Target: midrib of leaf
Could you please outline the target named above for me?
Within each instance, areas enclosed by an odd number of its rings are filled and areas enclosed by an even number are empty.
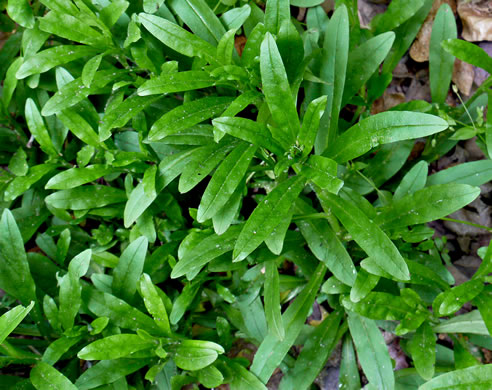
[[[217,38],[207,22],[202,18],[201,14],[200,14],[189,0],[186,0],[186,2],[194,13],[206,28],[211,35],[218,44]]]

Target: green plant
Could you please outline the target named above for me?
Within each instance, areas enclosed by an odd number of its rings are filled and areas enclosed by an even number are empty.
[[[310,388],[337,343],[343,339],[340,384],[347,389],[361,388],[354,348],[371,389],[464,387],[487,388],[492,381],[492,365],[479,365],[461,334],[473,335],[475,344],[489,347],[492,326],[490,278],[492,247],[482,248],[482,265],[470,281],[458,286],[444,264],[445,252],[426,223],[449,215],[477,198],[480,185],[491,179],[491,160],[468,163],[428,176],[428,164],[457,144],[459,129],[473,129],[483,149],[491,153],[491,129],[471,104],[482,104],[485,86],[470,101],[455,109],[444,105],[453,55],[489,70],[491,61],[477,47],[454,39],[457,30],[444,7],[435,21],[444,27],[433,34],[431,64],[433,104],[413,101],[372,116],[370,108],[391,81],[391,72],[410,45],[433,3],[429,0],[406,2],[394,0],[386,13],[374,21],[371,30],[359,29],[356,0],[339,1],[330,20],[321,7],[308,8],[305,26],[291,18],[288,0],[269,0],[264,11],[254,2],[189,0],[108,1],[9,0],[8,15],[23,28],[10,36],[1,53],[0,74],[5,75],[2,92],[1,160],[9,168],[2,171],[3,212],[0,224],[0,288],[21,303],[0,317],[0,341],[13,332],[0,347],[3,364],[33,365],[29,379],[2,375],[2,382],[14,389],[177,389],[192,383],[211,388],[227,382],[231,389],[263,389],[277,366],[283,373],[280,389]],[[402,337],[402,346],[412,357],[414,368],[395,371],[379,327]],[[315,300],[325,308],[319,325],[305,323]],[[426,139],[425,152],[416,160],[407,160],[417,137]],[[454,334],[454,351],[436,342],[436,333]],[[250,348],[239,340],[245,340],[258,347],[251,366],[245,356]],[[239,33],[248,38],[240,56],[234,45]],[[455,314],[469,300],[477,309],[465,314]],[[322,1],[290,1],[295,6],[318,6]],[[304,345],[299,355],[289,352],[293,345]]]

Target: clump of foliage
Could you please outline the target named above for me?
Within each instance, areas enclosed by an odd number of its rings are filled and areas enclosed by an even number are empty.
[[[6,292],[0,324],[0,361],[4,371],[0,383],[10,389],[177,389],[190,384],[211,388],[228,383],[231,389],[263,389],[277,367],[283,372],[280,389],[309,389],[338,343],[343,342],[339,385],[345,389],[361,389],[357,358],[370,389],[491,388],[492,366],[479,364],[476,346],[490,347],[492,329],[491,246],[479,250],[484,262],[472,278],[458,287],[445,265],[450,260],[426,223],[446,216],[477,199],[481,185],[492,178],[491,160],[466,163],[428,176],[428,164],[454,147],[459,140],[475,137],[480,148],[492,155],[492,127],[482,120],[490,78],[466,104],[456,108],[445,105],[455,56],[492,72],[492,61],[479,47],[456,39],[455,19],[447,4],[439,10],[432,34],[430,68],[433,104],[417,100],[371,116],[371,107],[393,78],[391,73],[412,42],[434,1],[392,1],[386,13],[373,20],[370,31],[359,28],[356,0],[339,0],[330,19],[317,0],[267,0],[266,5],[251,1],[159,0],[11,0],[3,1],[2,28],[13,31],[0,53],[0,72],[3,80],[0,127],[1,174],[0,287]],[[401,337],[401,347],[411,357],[413,368],[395,371],[380,329]],[[292,18],[290,6],[308,6],[305,25]],[[307,320],[315,301],[321,306],[321,321]],[[426,146],[421,153],[409,158],[416,139]],[[436,333],[448,333],[453,343],[436,343]],[[471,300],[473,311],[459,311]]]

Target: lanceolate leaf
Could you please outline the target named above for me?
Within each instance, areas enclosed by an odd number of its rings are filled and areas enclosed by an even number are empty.
[[[185,71],[183,72],[162,74],[156,78],[150,79],[140,86],[137,92],[139,96],[144,96],[156,94],[166,94],[198,89],[213,86],[217,81],[215,78],[211,77],[209,73],[204,71]]]
[[[266,268],[265,275],[264,293],[265,309],[265,313],[269,332],[277,336],[280,341],[284,340],[285,332],[283,325],[281,313],[279,283],[279,278],[277,266],[274,260],[266,261],[265,268]]]
[[[113,283],[112,285],[113,293],[127,301],[130,302],[137,288],[137,284],[143,270],[148,244],[147,238],[142,236],[131,243],[122,254],[118,263],[113,272]]]
[[[492,180],[492,160],[480,160],[478,161],[466,162],[440,171],[429,176],[427,181],[427,185],[430,186],[441,184],[455,183],[466,184],[474,186],[479,186]]]
[[[254,374],[264,383],[267,383],[275,368],[280,364],[290,348],[294,343],[301,330],[309,310],[313,303],[317,292],[322,282],[324,276],[326,272],[326,268],[323,264],[319,264],[315,272],[307,285],[285,312],[282,317],[285,331],[285,339],[280,343],[276,335],[270,334],[264,339],[256,353],[250,370]]]
[[[81,210],[101,207],[116,203],[124,202],[126,199],[126,195],[124,191],[118,188],[99,185],[89,185],[56,192],[45,198],[46,203],[55,208],[64,209]]]
[[[257,147],[253,145],[242,143],[235,148],[221,164],[213,175],[203,195],[198,210],[197,219],[200,223],[212,217],[224,206],[241,182],[256,151]]]
[[[402,111],[398,112],[385,112],[371,116],[361,121],[346,131],[330,146],[326,155],[338,162],[342,163],[355,158],[382,144],[428,136],[447,129],[448,125],[446,121],[438,117],[427,114],[411,112]]]
[[[348,102],[370,78],[376,71],[386,57],[392,46],[396,35],[392,32],[386,32],[368,40],[354,50],[350,52],[348,59],[347,72],[347,78],[343,94],[343,101],[342,106]]]
[[[326,83],[322,87],[322,94],[327,96],[327,100],[326,109],[321,120],[321,124],[317,136],[315,146],[316,154],[321,154],[332,144],[336,137],[338,132],[338,119],[341,106],[345,82],[347,66],[349,46],[349,25],[347,9],[345,5],[341,4],[334,13],[327,26],[325,34],[324,45],[324,53],[321,65],[321,79]]]
[[[415,333],[409,343],[409,350],[414,361],[414,364],[418,372],[424,379],[429,380],[434,376],[436,355],[436,337],[432,329],[428,323],[424,322]]]
[[[166,136],[174,134],[183,129],[188,128],[205,120],[217,116],[223,112],[232,101],[230,97],[207,97],[186,103],[172,110],[165,114],[154,123],[149,133],[149,141],[155,141],[160,140]]]
[[[469,389],[484,389],[492,386],[492,364],[487,364],[487,365],[471,367],[443,374],[420,386],[418,390],[429,390],[446,389],[455,390],[468,388]]]
[[[282,380],[279,388],[282,390],[296,390],[307,389],[316,378],[322,369],[326,361],[329,357],[335,345],[339,326],[342,316],[341,312],[333,312],[318,325],[306,342],[294,366]]]
[[[281,183],[273,190],[266,197],[255,209],[245,224],[237,240],[233,254],[233,261],[239,261],[243,260],[260,245],[275,228],[278,224],[288,213],[292,205],[304,187],[305,183],[305,179],[300,176],[294,176]]]
[[[424,188],[412,194],[406,196],[394,202],[377,217],[376,221],[385,229],[400,227],[405,227],[411,225],[428,222],[448,215],[472,202],[480,193],[480,189],[464,184],[443,184]]]
[[[96,54],[98,50],[89,46],[81,45],[61,45],[44,50],[32,56],[25,60],[19,70],[17,71],[16,76],[19,79],[23,79],[31,75],[45,72],[57,66],[73,61],[77,59]]]
[[[11,332],[18,326],[31,310],[34,305],[33,301],[29,306],[25,307],[19,305],[0,316],[0,345],[4,341]]]
[[[53,367],[44,362],[40,362],[32,369],[30,374],[30,378],[33,384],[37,390],[47,390],[51,389],[58,390],[76,390],[80,387],[76,387],[70,380],[57,370]]]
[[[78,352],[77,356],[82,359],[87,360],[107,360],[116,359],[128,356],[138,351],[152,347],[157,345],[157,341],[146,340],[135,334],[117,334],[97,340],[86,346]]]
[[[30,97],[26,101],[25,112],[27,124],[30,131],[33,136],[40,145],[42,150],[49,154],[53,156],[57,156],[58,154],[54,147],[47,129],[45,125],[42,117],[34,101]]]
[[[339,219],[354,239],[369,256],[382,268],[398,280],[408,280],[410,279],[407,265],[396,247],[384,232],[361,211],[358,207],[342,198],[328,193],[317,193],[324,208],[330,208],[338,219]]]
[[[359,361],[366,376],[370,383],[374,385],[379,389],[394,389],[394,378],[392,365],[388,350],[382,335],[374,321],[361,316],[353,312],[349,312],[348,321],[351,335],[355,344]]]
[[[296,108],[289,85],[284,65],[273,36],[269,33],[267,33],[261,45],[260,58],[260,65],[263,91],[267,102],[276,125],[283,129],[287,143],[293,143],[299,131],[300,126]]]
[[[304,157],[308,156],[312,149],[314,145],[321,118],[323,114],[326,107],[327,101],[327,96],[322,96],[310,102],[308,106],[303,118],[302,124],[298,138],[300,144],[303,149],[302,155]]]
[[[214,46],[195,35],[187,31],[175,24],[163,18],[157,16],[146,14],[139,14],[139,19],[146,29],[150,31],[153,35],[167,46],[176,51],[184,55],[191,57],[196,57],[194,56],[205,58],[210,62],[215,63],[216,50]]]
[[[471,64],[488,71],[492,71],[492,58],[481,48],[477,45],[463,40],[455,39],[449,39],[441,43],[442,47],[449,53],[454,56],[463,61]]]
[[[46,189],[55,189],[59,190],[66,189],[71,189],[96,180],[114,171],[114,169],[106,165],[100,164],[96,164],[82,168],[73,168],[59,173],[51,178],[45,186]]]
[[[290,13],[289,0],[272,0],[267,2],[265,12],[265,26],[268,31],[273,34],[277,34],[279,32],[282,22],[286,20],[290,19]]]
[[[432,27],[432,33],[430,42],[429,61],[431,92],[433,102],[441,104],[445,102],[448,93],[454,66],[455,57],[444,50],[441,43],[445,40],[457,37],[457,29],[454,14],[451,8],[448,4],[444,4],[439,8]]]
[[[327,221],[323,220],[310,219],[306,218],[305,220],[301,220],[297,223],[313,254],[328,267],[329,270],[341,281],[348,285],[352,286],[356,278],[356,271],[349,254],[329,225]],[[295,205],[296,212],[302,214],[311,214],[315,211],[299,198]]]

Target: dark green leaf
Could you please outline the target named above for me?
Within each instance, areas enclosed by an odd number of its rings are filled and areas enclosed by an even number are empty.
[[[77,356],[81,359],[86,360],[111,360],[129,356],[135,352],[157,346],[157,341],[146,340],[135,334],[116,334],[95,341],[86,346],[78,352]]]
[[[114,171],[114,169],[106,165],[100,164],[96,164],[82,168],[73,168],[59,173],[51,178],[45,186],[46,189],[54,189],[61,190],[74,188],[94,181]]]
[[[126,201],[126,196],[125,192],[118,188],[99,185],[88,185],[71,189],[59,191],[48,196],[45,200],[47,204],[55,208],[63,209],[82,210],[101,207]]]
[[[265,269],[266,267],[265,276],[264,292],[265,312],[269,332],[277,336],[277,337],[281,342],[285,338],[285,331],[283,325],[281,313],[279,283],[279,278],[277,266],[274,260],[266,261]]]
[[[467,41],[456,39],[449,39],[441,43],[442,47],[449,53],[454,56],[463,61],[471,64],[483,69],[487,71],[492,71],[492,58],[481,48],[479,46]]]
[[[428,323],[424,322],[415,333],[409,343],[409,349],[416,368],[418,372],[424,379],[429,380],[434,376],[436,356],[436,337],[432,329]]]

